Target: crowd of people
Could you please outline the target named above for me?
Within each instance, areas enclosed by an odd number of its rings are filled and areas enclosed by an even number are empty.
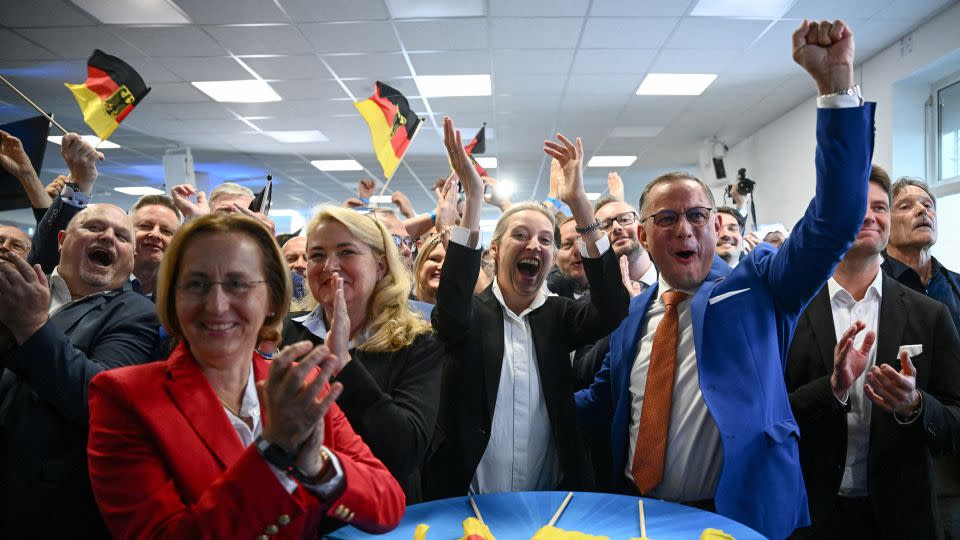
[[[920,178],[891,179],[873,160],[873,109],[855,85],[853,33],[843,22],[803,22],[793,37],[793,59],[810,74],[818,89],[816,195],[791,231],[748,232],[743,210],[718,205],[709,186],[688,172],[667,173],[647,182],[636,206],[623,199],[623,180],[611,172],[609,194],[592,204],[583,187],[583,142],[560,135],[543,143],[552,164],[547,199],[514,203],[489,193],[451,118],[444,119],[444,144],[453,172],[435,185],[437,206],[419,215],[401,192],[392,193],[398,212],[368,204],[376,183],[362,180],[355,198],[319,208],[302,231],[278,236],[270,217],[249,209],[254,193],[228,181],[207,194],[188,184],[143,197],[128,210],[91,200],[102,154],[75,134],[64,136],[61,153],[70,173],[43,186],[17,139],[0,131],[0,164],[22,183],[38,221],[32,239],[17,227],[0,226],[0,531],[17,538],[314,538],[348,523],[368,532],[388,532],[400,522],[407,504],[469,494],[558,489],[607,491],[663,499],[717,512],[773,538],[960,538],[960,275],[943,267],[929,252],[937,240],[936,197]],[[485,203],[502,209],[487,247],[480,243],[480,212]]]

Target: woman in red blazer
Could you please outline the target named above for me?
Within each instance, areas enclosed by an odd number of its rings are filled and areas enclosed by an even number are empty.
[[[290,306],[291,285],[282,254],[268,231],[256,220],[236,214],[211,213],[185,225],[174,238],[161,266],[156,300],[161,320],[179,344],[167,361],[110,371],[94,378],[90,390],[90,434],[88,452],[92,489],[107,525],[116,538],[313,538],[346,522],[373,533],[392,530],[402,517],[406,498],[397,482],[357,435],[334,402],[343,386],[327,383],[332,372],[339,368],[339,359],[325,347],[303,342],[287,347],[269,364],[254,351],[258,340],[277,340],[276,329]],[[350,331],[334,321],[331,326],[345,335]]]

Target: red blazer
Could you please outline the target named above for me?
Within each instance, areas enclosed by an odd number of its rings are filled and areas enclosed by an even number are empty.
[[[335,500],[327,504],[300,486],[289,495],[253,445],[244,448],[215,393],[186,346],[181,344],[166,361],[101,372],[92,381],[90,391],[90,433],[88,447],[89,470],[95,498],[108,527],[115,538],[215,538],[252,539],[265,533],[272,538],[315,538],[319,527],[347,520],[360,529],[379,533],[395,529],[405,510],[405,496],[400,486],[352,428],[341,410],[334,404],[324,419],[324,443],[338,458],[345,476],[345,491]],[[259,381],[267,376],[268,363],[254,354],[254,378]]]

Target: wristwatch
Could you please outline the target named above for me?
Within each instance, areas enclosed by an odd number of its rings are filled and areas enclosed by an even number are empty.
[[[72,181],[66,182],[61,190],[61,198],[72,198],[75,193],[82,193],[80,186],[77,182]]]
[[[289,452],[280,446],[259,436],[254,443],[258,451],[266,461],[278,469],[288,474],[292,475],[295,470],[294,463],[296,458],[296,454]]]

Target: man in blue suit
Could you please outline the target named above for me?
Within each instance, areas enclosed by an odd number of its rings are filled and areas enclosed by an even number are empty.
[[[857,233],[863,219],[873,143],[873,106],[864,104],[853,78],[854,49],[852,32],[841,22],[804,22],[793,36],[793,58],[813,76],[819,90],[817,126],[816,195],[788,241],[777,251],[762,243],[729,274],[713,264],[720,223],[712,193],[700,180],[680,172],[663,175],[647,185],[640,201],[641,223],[640,240],[650,252],[660,272],[658,283],[632,301],[630,314],[610,337],[610,349],[592,386],[577,393],[576,400],[582,422],[592,427],[610,420],[613,473],[631,492],[707,507],[747,525],[773,539],[782,539],[810,521],[798,453],[798,431],[784,384],[785,359],[799,314],[827,280]]]

